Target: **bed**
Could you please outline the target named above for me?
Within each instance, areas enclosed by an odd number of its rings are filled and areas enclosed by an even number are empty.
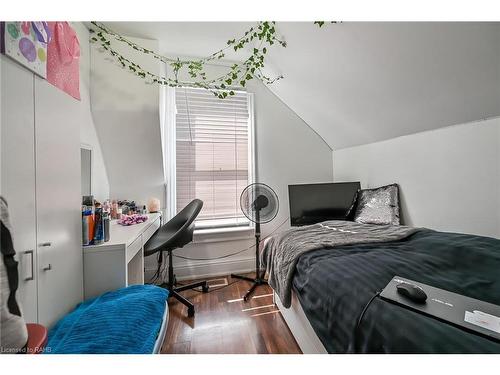
[[[500,240],[493,238],[420,229],[406,232],[401,238],[375,242],[361,241],[333,246],[326,240],[317,241],[317,228],[321,223],[309,228],[292,229],[269,240],[263,248],[262,259],[269,273],[270,283],[276,293],[276,302],[303,352],[308,353],[500,353],[500,343],[470,333],[377,298],[372,301],[358,326],[357,322],[364,308],[377,291],[381,290],[396,275],[495,304],[500,306]],[[308,237],[308,232],[312,233],[317,246],[299,254],[293,267],[289,297],[278,285],[280,262],[276,259],[281,251],[303,245]],[[363,224],[336,221],[326,223],[330,228],[352,228],[356,231],[361,231]],[[301,240],[288,232],[301,231]],[[332,236],[340,235],[336,230]]]
[[[70,313],[63,318],[50,330],[47,344],[44,353],[49,354],[155,354],[160,352],[168,324],[168,290],[152,285],[134,285],[105,293],[98,297],[84,301],[80,304]]]
[[[152,354],[160,354],[163,343],[165,339],[167,328],[168,327],[169,315],[168,300],[166,300],[165,303],[165,308],[161,322],[161,325],[155,341],[153,349]]]

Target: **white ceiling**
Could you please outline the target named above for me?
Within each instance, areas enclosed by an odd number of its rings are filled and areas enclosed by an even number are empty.
[[[276,27],[288,43],[288,48],[272,48],[268,57],[267,67],[270,73],[283,74],[286,78],[268,87],[324,139],[334,149],[369,143],[399,136],[500,115],[500,23],[354,23],[326,24],[321,28],[310,22],[279,22]],[[161,52],[175,53],[181,56],[206,56],[224,46],[227,41],[241,34],[253,24],[214,22],[181,23],[121,22],[107,25],[126,35],[159,40]]]

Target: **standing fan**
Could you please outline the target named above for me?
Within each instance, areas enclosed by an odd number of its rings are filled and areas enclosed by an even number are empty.
[[[265,271],[261,273],[259,251],[260,235],[261,237],[260,225],[272,221],[277,215],[279,207],[279,202],[278,197],[274,190],[267,185],[262,183],[255,183],[246,187],[243,191],[240,197],[240,206],[243,213],[248,219],[256,224],[255,229],[255,236],[256,240],[255,247],[255,278],[253,279],[245,276],[232,274],[231,277],[246,280],[253,283],[252,287],[247,291],[243,298],[244,302],[248,300],[249,296],[253,293],[257,286],[267,284],[267,282],[264,278]]]

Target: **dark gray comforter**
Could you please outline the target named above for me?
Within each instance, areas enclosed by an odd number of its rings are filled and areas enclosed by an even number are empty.
[[[333,220],[303,227],[293,228],[273,236],[268,239],[261,254],[261,260],[268,273],[269,283],[276,292],[284,306],[288,308],[291,304],[291,288],[296,264],[300,256],[309,251],[327,248],[333,248],[344,245],[386,242],[400,240],[416,232],[418,229],[402,226],[358,224],[354,222]]]
[[[430,230],[421,230],[406,238],[393,242],[350,245],[307,252],[301,255],[295,269],[293,287],[308,319],[329,353],[500,353],[500,343],[470,333],[377,298],[370,304],[357,331],[356,323],[363,309],[372,296],[379,291],[396,275],[495,304],[500,305],[500,240],[486,237],[438,232]]]

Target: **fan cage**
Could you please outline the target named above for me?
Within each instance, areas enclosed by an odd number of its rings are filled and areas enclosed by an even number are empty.
[[[270,222],[276,217],[279,210],[279,199],[276,193],[269,185],[262,183],[253,183],[246,187],[241,194],[240,199],[240,207],[244,215],[252,222],[262,224]],[[263,195],[267,198],[269,202],[267,206],[261,210],[259,210],[259,218],[257,221],[257,211],[252,207],[255,200],[259,195]]]

